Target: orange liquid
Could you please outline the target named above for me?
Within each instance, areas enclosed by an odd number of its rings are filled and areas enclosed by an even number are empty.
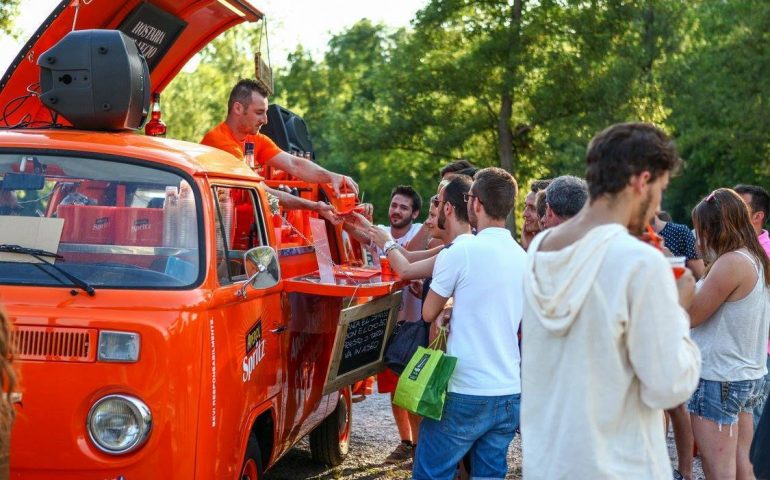
[[[673,272],[676,279],[679,279],[685,272],[685,267],[679,266],[674,266],[676,267],[672,267]]]

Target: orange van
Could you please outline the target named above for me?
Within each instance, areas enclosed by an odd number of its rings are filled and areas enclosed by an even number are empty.
[[[34,95],[5,119],[0,137],[0,301],[14,325],[15,361],[21,376],[17,391],[10,392],[17,414],[12,434],[11,477],[21,479],[255,479],[308,433],[314,459],[334,466],[347,454],[351,423],[351,384],[379,369],[384,340],[392,327],[397,279],[377,274],[350,273],[362,250],[348,239],[339,226],[324,224],[331,261],[344,267],[331,280],[320,275],[309,212],[272,213],[262,186],[264,180],[230,154],[201,145],[125,132],[84,131],[71,128],[39,128],[50,114]],[[257,21],[262,14],[244,0],[134,0],[122,2],[61,2],[1,80],[0,108],[20,97],[37,81],[36,59],[72,29],[117,28],[148,4],[186,25],[151,63],[152,91],[161,91],[192,55],[223,31],[241,21]],[[353,310],[362,309],[375,353],[352,349]],[[282,183],[299,188],[304,196],[343,205],[328,188],[285,179]]]

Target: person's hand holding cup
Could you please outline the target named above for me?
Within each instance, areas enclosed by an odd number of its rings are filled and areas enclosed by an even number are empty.
[[[688,309],[692,303],[695,293],[695,279],[691,271],[686,266],[686,257],[667,257],[676,281],[679,297],[679,303],[683,308]]]

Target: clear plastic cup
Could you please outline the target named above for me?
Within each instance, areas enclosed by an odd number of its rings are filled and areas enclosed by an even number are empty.
[[[680,256],[673,257],[666,257],[672,269],[674,275],[677,280],[685,273],[686,265],[686,257]]]

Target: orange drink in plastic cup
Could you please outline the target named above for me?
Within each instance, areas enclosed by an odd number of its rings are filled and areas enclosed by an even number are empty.
[[[678,279],[685,273],[686,265],[686,257],[680,257],[667,257],[670,264],[673,272],[676,279]]]
[[[381,273],[384,275],[393,275],[393,272],[391,268],[390,263],[387,257],[385,256],[381,256],[380,259]]]

